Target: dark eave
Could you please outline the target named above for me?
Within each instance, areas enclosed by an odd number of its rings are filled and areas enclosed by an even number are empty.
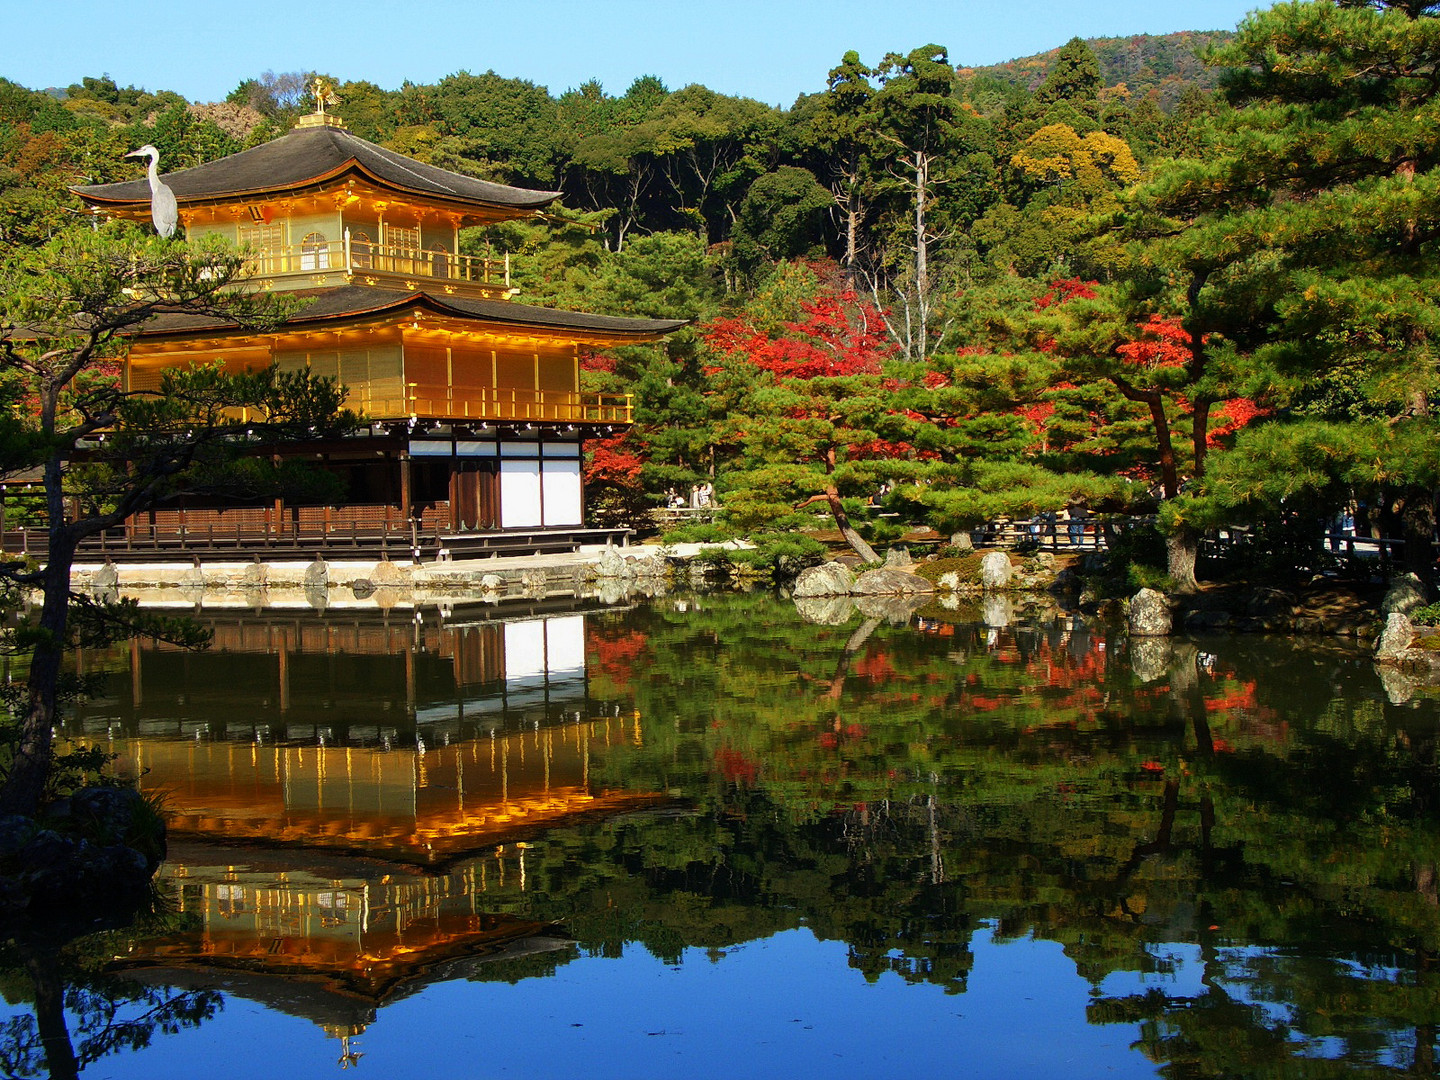
[[[654,340],[685,325],[689,321],[607,316],[519,304],[510,301],[449,297],[439,298],[425,292],[392,290],[363,286],[345,286],[336,288],[284,294],[308,301],[302,309],[285,321],[284,328],[296,330],[403,314],[418,309],[440,316],[468,320],[477,320],[518,330],[546,333],[576,332],[637,341]],[[206,315],[161,315],[127,335],[134,339],[152,339],[238,329],[238,324]]]
[[[558,198],[559,193],[501,185],[441,169],[400,155],[333,126],[297,128],[281,137],[251,149],[192,168],[161,175],[182,206],[235,201],[257,201],[265,197],[336,185],[349,173],[399,193],[478,208],[490,207],[516,211],[538,210]],[[88,204],[99,209],[143,208],[149,205],[151,195],[146,178],[130,181],[77,187],[72,190]]]

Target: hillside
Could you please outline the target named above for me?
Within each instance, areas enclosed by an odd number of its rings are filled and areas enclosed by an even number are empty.
[[[1199,55],[1207,48],[1229,41],[1234,37],[1233,31],[1183,31],[1161,36],[1141,35],[1085,39],[1099,62],[1105,85],[1109,87],[1124,83],[1133,99],[1152,95],[1162,108],[1171,107],[1189,85],[1211,90],[1218,82],[1218,73],[1204,64]],[[1060,49],[1052,50],[1000,64],[961,69],[961,77],[989,77],[1031,89],[1043,82]]]

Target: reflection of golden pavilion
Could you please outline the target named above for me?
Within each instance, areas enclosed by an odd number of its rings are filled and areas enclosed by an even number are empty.
[[[117,660],[111,695],[82,707],[76,719],[86,738],[109,747],[146,790],[163,792],[172,849],[159,881],[175,897],[178,930],[138,939],[117,962],[129,975],[178,986],[215,987],[309,1019],[344,1041],[372,1023],[376,1007],[437,975],[448,978],[472,965],[554,951],[556,960],[506,972],[537,970],[569,956],[569,942],[546,923],[504,913],[520,909],[545,831],[671,801],[659,793],[606,789],[592,778],[592,758],[607,748],[640,740],[638,715],[589,700],[585,682],[585,615],[572,610],[526,619],[413,624],[376,617],[343,620],[269,614],[214,622],[215,647],[201,655],[140,645]]]
[[[406,747],[249,744],[177,738],[131,738],[111,740],[121,768],[137,776],[143,789],[163,792],[171,835],[358,852],[419,863],[433,863],[531,836],[542,830],[663,802],[663,795],[596,789],[589,774],[592,748],[637,738],[638,719],[626,716],[564,724],[429,747],[421,741]]]
[[[321,983],[328,992],[376,1001],[419,971],[448,960],[484,958],[563,948],[569,942],[549,936],[526,945],[522,943],[551,929],[548,924],[486,909],[525,891],[525,844],[510,845],[437,876],[366,861],[334,857],[302,870],[274,854],[239,853],[211,846],[181,843],[161,873],[161,883],[172,888],[182,931],[137,942],[121,961],[124,967],[200,967],[270,975],[300,975]]]

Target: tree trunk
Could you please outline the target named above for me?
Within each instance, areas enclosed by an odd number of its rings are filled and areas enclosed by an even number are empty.
[[[847,278],[853,289],[858,257],[859,212],[853,205],[846,208],[846,243],[845,266]]]
[[[1433,591],[1435,572],[1434,540],[1436,525],[1435,501],[1433,493],[1421,490],[1412,490],[1406,493],[1401,516],[1404,542],[1404,561],[1406,569],[1416,574],[1427,590]]]
[[[22,947],[21,951],[24,965],[35,987],[35,1001],[34,1005],[37,1029],[44,1052],[46,1065],[53,1080],[69,1080],[79,1076],[79,1065],[68,1030],[64,1009],[65,984],[60,976],[54,955],[45,955],[31,947]]]
[[[64,526],[52,526],[49,560],[44,573],[43,600],[39,624],[42,634],[33,652],[27,684],[26,703],[14,758],[0,794],[0,813],[34,816],[39,808],[51,767],[53,743],[52,731],[57,719],[56,694],[63,659],[70,592],[69,588],[75,541]]]
[[[1167,572],[1174,584],[1175,592],[1182,594],[1192,594],[1198,590],[1198,583],[1195,574],[1199,536],[1192,530],[1183,527],[1166,537]]]
[[[917,149],[915,153],[915,204],[916,302],[919,325],[918,341],[914,350],[913,360],[924,361],[928,348],[928,321],[930,288],[928,262],[928,239],[926,229],[926,200],[929,182],[929,157]]]
[[[844,509],[837,489],[832,486],[826,489],[825,498],[838,527],[842,535],[854,551],[867,563],[880,562],[879,558],[874,550],[852,526]]]

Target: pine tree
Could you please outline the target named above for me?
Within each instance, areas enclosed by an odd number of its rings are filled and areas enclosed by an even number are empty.
[[[1137,241],[1126,283],[1083,314],[1081,328],[1065,342],[1071,353],[1119,361],[1137,323],[1152,315],[1176,317],[1189,340],[1185,388],[1197,424],[1223,396],[1261,390],[1295,439],[1307,439],[1306,424],[1327,419],[1318,389],[1344,376],[1363,412],[1395,427],[1428,421],[1437,380],[1436,237],[1440,235],[1440,147],[1433,135],[1440,110],[1440,24],[1425,5],[1380,3],[1346,6],[1322,1],[1285,3],[1252,15],[1213,60],[1229,67],[1222,84],[1232,109],[1213,118],[1198,155],[1168,164],[1134,199],[1123,224]],[[1388,462],[1382,494],[1402,512],[1413,566],[1428,569],[1434,524],[1433,451],[1423,440],[1397,439],[1418,456]],[[1183,578],[1199,529],[1227,517],[1278,513],[1264,490],[1209,487],[1209,500],[1178,500],[1167,507],[1172,543],[1172,572]],[[1195,431],[1195,476],[1204,476],[1206,432]],[[1233,451],[1241,455],[1262,444],[1242,435]],[[1356,462],[1336,460],[1328,485]],[[1356,452],[1373,441],[1356,437]]]

